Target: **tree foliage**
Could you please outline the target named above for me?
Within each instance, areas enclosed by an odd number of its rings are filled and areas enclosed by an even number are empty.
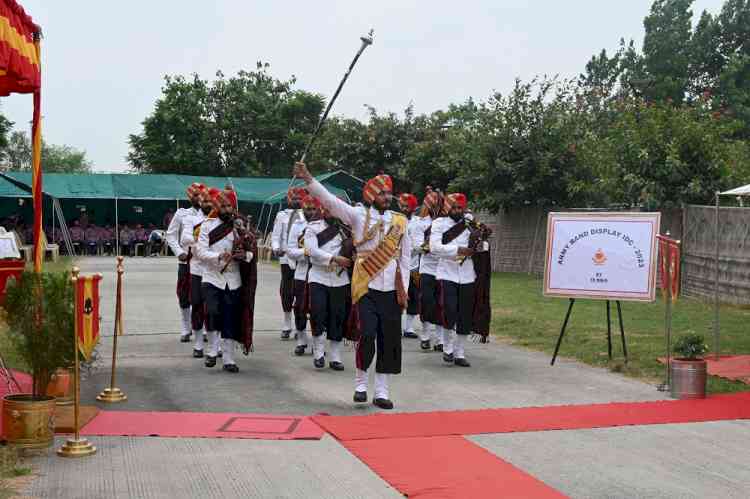
[[[154,112],[144,120],[142,133],[130,135],[128,161],[134,170],[143,173],[180,173],[187,172],[197,175],[269,175],[274,176],[285,175],[294,159],[299,157],[323,109],[324,101],[321,96],[294,89],[295,77],[283,82],[271,76],[268,64],[258,63],[255,71],[241,71],[235,76],[228,78],[219,71],[214,82],[209,82],[198,77],[166,76],[161,98],[156,103]]]
[[[42,140],[41,162],[42,170],[46,172],[61,173],[90,173],[92,168],[91,161],[87,159],[85,151],[78,150],[70,146],[49,144]],[[24,132],[16,131],[11,133],[2,152],[4,170],[10,171],[32,171],[32,146],[30,136]]]

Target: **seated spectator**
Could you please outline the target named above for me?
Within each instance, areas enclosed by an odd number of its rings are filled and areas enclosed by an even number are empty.
[[[74,220],[69,232],[71,240],[75,250],[76,247],[80,248],[84,244],[85,236],[83,229],[81,228],[78,220]]]
[[[110,223],[107,223],[105,226],[99,229],[100,244],[104,253],[108,255],[113,255],[114,251],[115,239],[115,234],[113,229]]]
[[[170,208],[171,209],[168,209],[164,216],[162,224],[162,228],[165,230],[168,228],[174,215],[174,211]]]
[[[30,225],[29,226],[25,226],[23,229],[23,238],[25,242],[25,244],[29,245],[33,245],[34,243],[34,232],[33,227],[34,226]]]
[[[122,223],[119,235],[120,250],[120,254],[124,256],[131,256],[134,248],[135,239],[135,235],[132,229],[128,225],[127,223]]]
[[[100,237],[99,228],[94,225],[90,225],[84,230],[85,239],[85,243],[88,250],[88,255],[97,255],[101,241]]]
[[[79,219],[79,224],[84,231],[88,228],[89,222],[89,217],[87,212],[83,211],[80,216]]]

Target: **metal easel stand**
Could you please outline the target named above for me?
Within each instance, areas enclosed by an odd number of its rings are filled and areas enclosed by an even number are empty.
[[[573,306],[576,300],[575,298],[570,298],[569,306],[558,338],[550,365],[554,365],[568,324]],[[625,363],[628,363],[628,356],[625,336],[623,319],[620,300],[616,300],[621,340]],[[606,300],[607,332],[608,356],[611,361],[612,358],[612,345],[610,300]]]

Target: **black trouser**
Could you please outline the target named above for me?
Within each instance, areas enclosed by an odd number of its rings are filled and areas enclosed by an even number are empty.
[[[297,331],[304,331],[307,325],[306,294],[306,281],[294,279],[294,314],[295,326]]]
[[[411,272],[408,293],[408,301],[406,313],[414,316],[419,314],[420,304],[420,295],[419,297],[420,290],[418,280],[419,280],[419,276],[418,272]]]
[[[94,242],[89,242],[87,243],[88,249],[88,254],[93,256],[97,255],[98,251],[98,243]]]
[[[472,331],[474,296],[474,283],[463,284],[459,284],[449,281],[441,280],[440,284],[442,292],[442,302],[444,318],[444,327],[448,330],[452,330],[455,326],[457,335],[469,335]]]
[[[120,243],[120,251],[121,255],[126,256],[132,256],[133,244],[134,243]]]
[[[312,336],[321,336],[325,330],[328,341],[342,341],[344,329],[346,324],[347,316],[346,298],[351,292],[350,285],[335,287],[330,287],[315,283],[309,283],[310,301],[310,313]]]
[[[401,370],[402,351],[401,342],[401,309],[398,303],[396,291],[386,292],[371,290],[357,302],[361,337],[357,346],[356,359],[357,368],[367,371],[377,350],[376,372],[387,374],[399,374]]]
[[[202,292],[202,278],[203,277],[191,274],[190,300],[191,310],[191,317],[192,329],[195,331],[199,331],[204,328],[205,318],[205,307]]]
[[[201,289],[206,307],[206,327],[207,331],[221,331],[221,337],[224,339],[232,339],[236,341],[240,341],[242,337],[241,332],[241,326],[239,308],[241,287],[235,290],[229,290],[228,286],[223,290],[209,283],[202,283]]]
[[[188,264],[178,264],[177,296],[180,308],[185,309],[190,307],[190,289],[191,277]]]
[[[284,312],[290,312],[293,310],[294,290],[294,275],[295,271],[287,264],[281,264],[281,272],[280,293],[282,308]]]
[[[436,325],[442,324],[439,313],[439,289],[438,284],[434,275],[422,273],[420,277],[420,289],[421,311],[421,321]]]

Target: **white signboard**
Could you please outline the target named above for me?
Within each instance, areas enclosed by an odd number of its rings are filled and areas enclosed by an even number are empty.
[[[600,213],[550,213],[548,219],[546,261],[544,281],[544,292],[545,296],[620,300],[655,301],[657,239],[660,223],[660,213],[624,213],[620,212]]]

